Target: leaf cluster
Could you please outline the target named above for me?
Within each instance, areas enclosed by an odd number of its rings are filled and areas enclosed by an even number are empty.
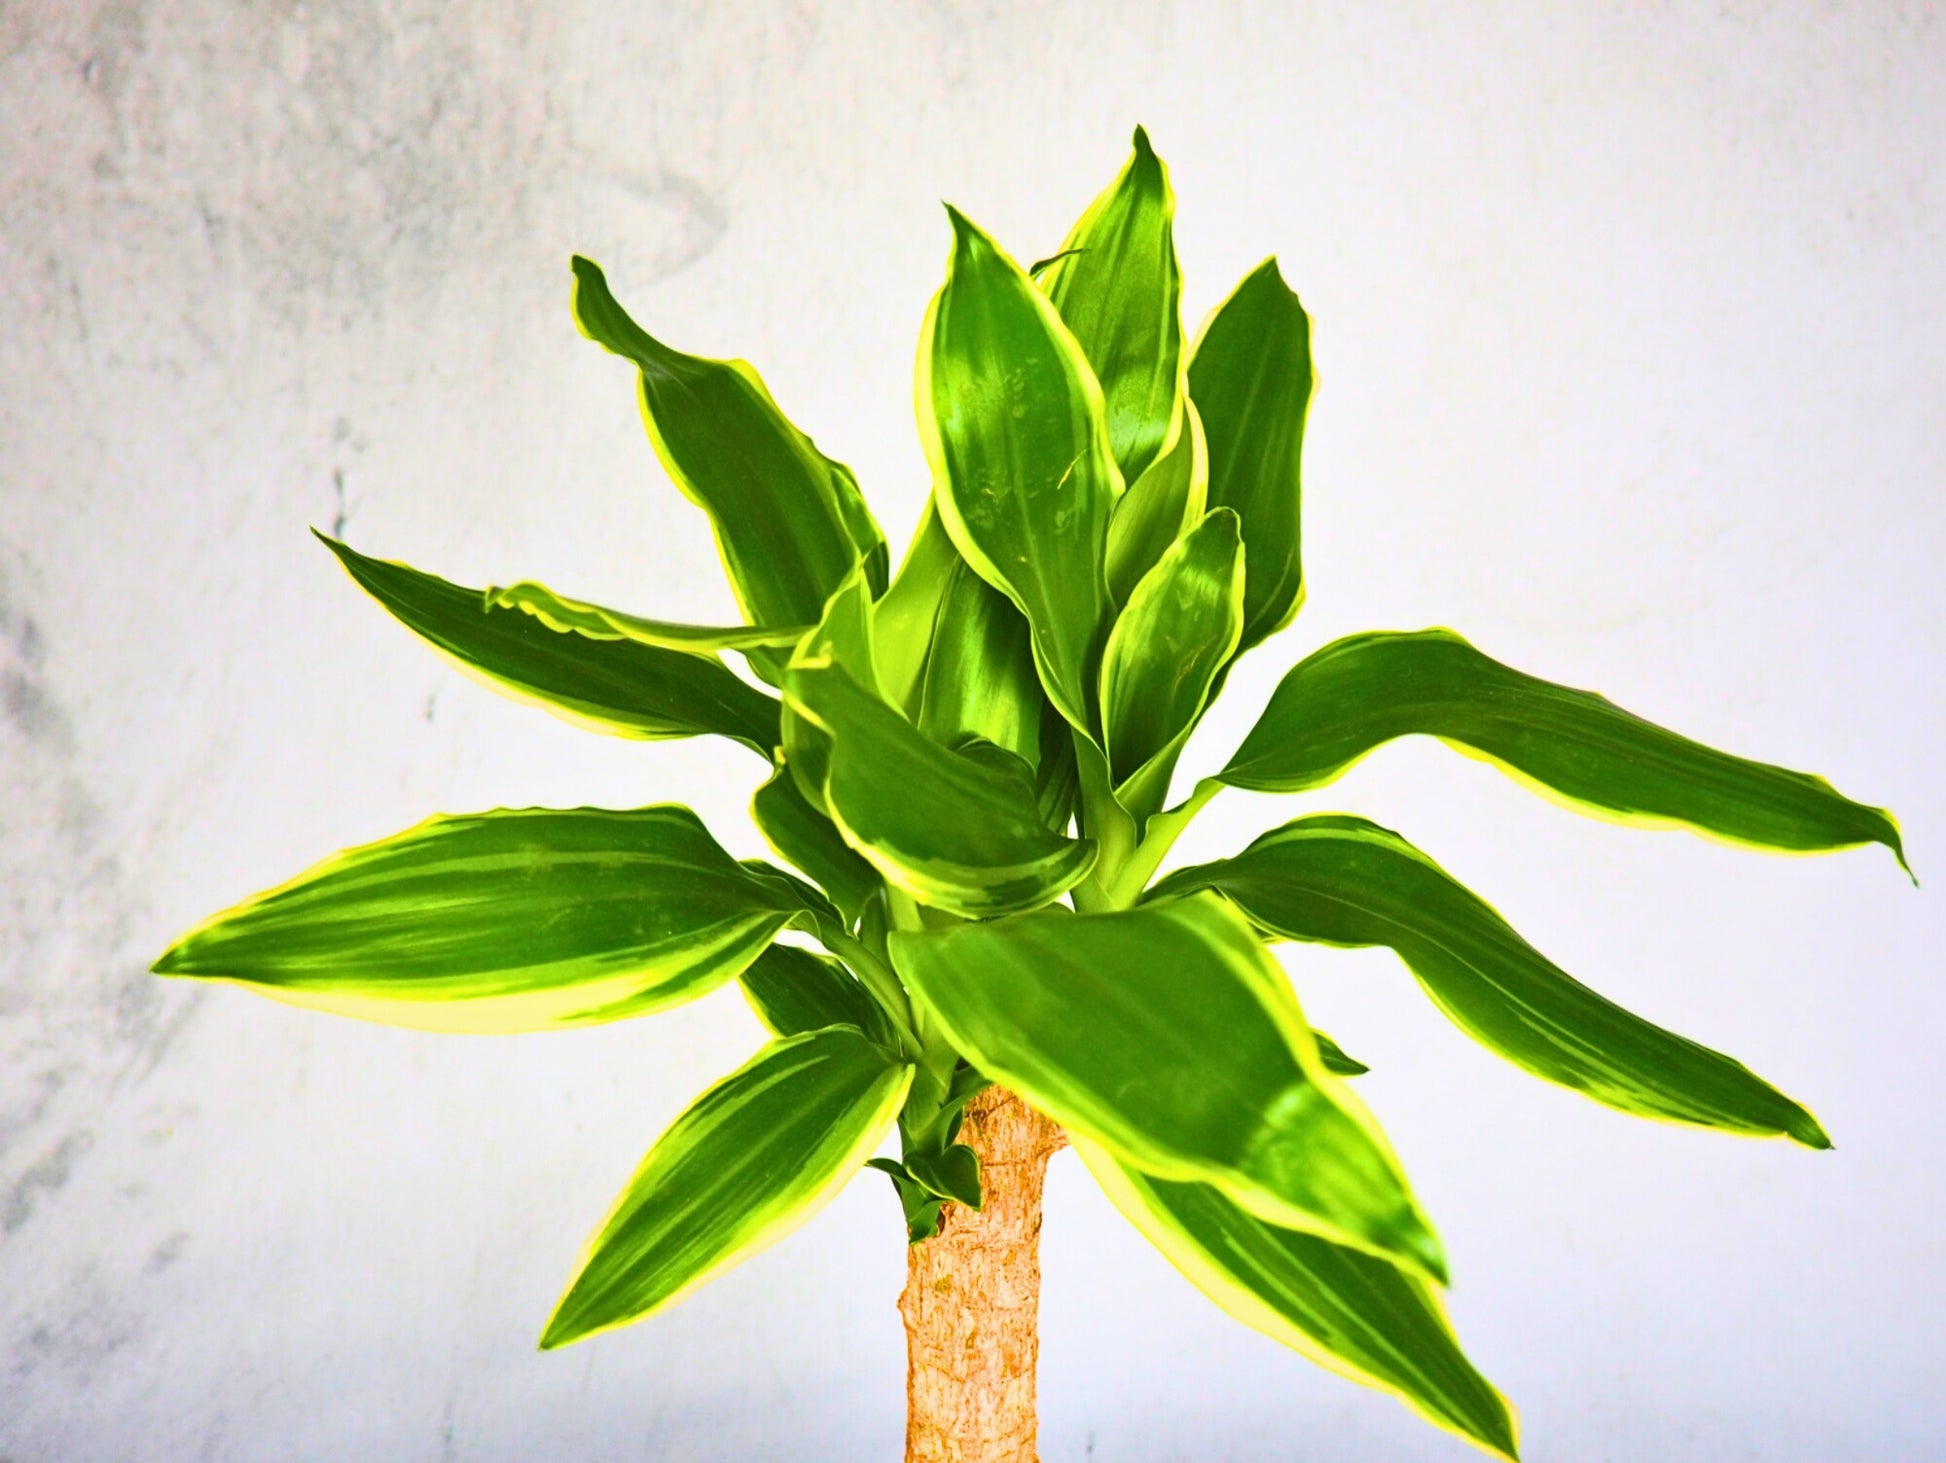
[[[1810,1112],[1734,1060],[1631,1013],[1571,978],[1403,836],[1354,816],[1300,816],[1228,858],[1155,877],[1183,828],[1225,787],[1292,793],[1322,786],[1391,739],[1431,735],[1585,811],[1802,852],[1879,842],[1903,858],[1894,820],[1812,777],[1708,749],[1583,692],[1513,671],[1446,629],[1352,635],[1297,662],[1227,763],[1179,792],[1176,763],[1237,658],[1290,622],[1302,603],[1301,457],[1313,379],[1308,314],[1268,259],[1185,339],[1168,173],[1138,129],[1131,159],[1050,258],[1026,270],[955,209],[947,271],[919,337],[916,401],[932,496],[897,572],[854,476],[787,418],[750,365],[677,352],[636,324],[591,261],[574,259],[573,315],[585,335],[633,368],[647,434],[671,479],[709,518],[744,624],[681,625],[573,600],[535,583],[476,590],[324,540],[359,584],[434,649],[498,688],[612,736],[731,738],[766,763],[751,817],[784,865],[733,859],[686,808],[507,810],[439,819],[333,858],[187,933],[155,966],[161,973],[237,983],[303,1006],[442,1031],[525,1031],[641,1016],[736,980],[773,1039],[662,1134],[590,1240],[541,1341],[553,1347],[647,1316],[802,1222],[868,1162],[891,1176],[911,1243],[935,1234],[944,1204],[981,1205],[979,1157],[957,1138],[965,1102],[997,1081],[1060,1123],[1114,1205],[1197,1285],[1237,1317],[1497,1453],[1515,1453],[1513,1410],[1462,1354],[1441,1306],[1445,1253],[1381,1128],[1346,1080],[1365,1069],[1310,1025],[1270,946],[1279,940],[1390,948],[1460,1031],[1535,1075],[1639,1115],[1828,1147]],[[896,1129],[900,1157],[872,1158]]]

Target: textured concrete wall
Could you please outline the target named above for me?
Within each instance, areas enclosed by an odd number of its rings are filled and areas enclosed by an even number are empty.
[[[354,591],[303,530],[313,523],[470,583],[535,575],[568,592],[679,617],[728,612],[704,530],[640,441],[626,371],[576,337],[565,311],[568,252],[601,258],[627,301],[675,343],[756,361],[789,411],[857,471],[901,540],[926,486],[910,420],[911,341],[947,248],[937,198],[952,198],[1027,258],[1054,245],[1145,120],[1176,173],[1192,321],[1273,250],[1315,314],[1321,374],[1306,484],[1310,606],[1294,632],[1251,657],[1189,760],[1212,766],[1298,653],[1349,629],[1451,623],[1497,654],[1746,753],[1816,770],[1904,816],[1920,873],[1939,875],[1946,521],[1946,18],[1937,6],[1370,6],[542,4],[481,0],[0,0],[0,1454],[11,1459],[849,1459],[893,1456],[900,1428],[899,1227],[889,1187],[867,1177],[797,1236],[650,1324],[545,1356],[532,1343],[581,1241],[654,1133],[757,1038],[733,992],[647,1023],[523,1039],[442,1039],[305,1015],[236,992],[164,986],[142,968],[184,924],[316,859],[444,808],[688,799],[742,852],[756,763],[735,748],[605,742],[456,678]],[[1287,956],[1312,1014],[1376,1070],[1364,1082],[1453,1254],[1455,1318],[1480,1363],[1520,1403],[1537,1459],[1925,1459],[1946,1453],[1939,895],[1911,889],[1879,851],[1788,861],[1577,820],[1435,746],[1396,746],[1305,807],[1354,807],[1407,832],[1591,985],[1750,1064],[1814,1106],[1838,1141],[1831,1156],[1635,1122],[1524,1078],[1457,1036],[1384,953]],[[1124,1228],[1067,1157],[1055,1165],[1046,1238],[1044,1453],[1047,1459],[1450,1458],[1464,1448],[1225,1320]],[[1238,795],[1214,807],[1184,852],[1217,854],[1299,804]]]

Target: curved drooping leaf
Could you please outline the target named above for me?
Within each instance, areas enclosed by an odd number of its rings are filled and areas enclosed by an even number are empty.
[[[875,666],[880,691],[887,701],[911,717],[917,715],[924,666],[938,616],[939,606],[960,556],[938,515],[935,501],[929,497],[907,552],[887,592],[875,603],[873,615]]]
[[[1117,1209],[1191,1282],[1230,1315],[1341,1375],[1395,1394],[1428,1420],[1510,1460],[1517,1456],[1517,1424],[1511,1404],[1469,1363],[1455,1338],[1436,1289],[1382,1259],[1309,1233],[1273,1226],[1256,1219],[1208,1185],[1159,1180],[1117,1161],[1108,1151],[1076,1134],[1072,1146]]]
[[[1259,838],[1237,857],[1176,871],[1155,888],[1152,898],[1211,887],[1230,898],[1256,926],[1282,937],[1352,947],[1381,945],[1395,949],[1441,1009],[1471,1037],[1534,1074],[1584,1093],[1622,1111],[1742,1133],[1789,1136],[1811,1148],[1828,1148],[1829,1140],[1809,1112],[1727,1056],[1640,1019],[1573,979],[1520,937],[1495,911],[1400,836],[1360,818],[1321,815],[1294,821]]]
[[[1136,587],[1113,628],[1103,657],[1101,698],[1104,734],[1118,800],[1140,821],[1162,808],[1177,758],[1205,709],[1212,685],[1236,649],[1242,624],[1244,567],[1238,520],[1233,510],[1217,509],[1169,549]]]
[[[1208,452],[1200,415],[1192,401],[1184,397],[1184,426],[1176,438],[1127,489],[1113,509],[1106,542],[1106,575],[1111,596],[1116,605],[1125,605],[1136,585],[1172,544],[1205,516],[1208,487]]]
[[[666,805],[631,811],[525,809],[432,818],[394,837],[336,854],[291,881],[213,917],[186,934],[154,965],[156,972],[235,983],[294,1004],[396,1025],[459,1032],[511,1032],[591,1024],[644,1014],[703,994],[741,972],[785,925],[800,917],[798,903],[730,858],[688,808]]]
[[[576,255],[573,312],[584,335],[638,367],[643,417],[656,452],[679,489],[708,513],[738,603],[751,625],[807,625],[816,621],[826,600],[856,564],[862,561],[875,591],[883,592],[887,567],[886,545],[848,469],[826,457],[784,416],[753,369],[743,361],[721,361],[686,355],[667,347],[639,327],[615,300],[598,265]]]
[[[949,572],[922,677],[915,723],[923,733],[944,746],[955,747],[975,738],[994,744],[1036,767],[1041,753],[1043,695],[1033,659],[1028,625],[1013,604],[959,559]]]
[[[827,601],[817,625],[793,650],[789,665],[834,663],[844,668],[860,686],[876,697],[874,608],[863,573],[855,569]],[[785,764],[804,799],[818,812],[829,815],[824,793],[831,740],[822,728],[804,719],[787,700],[781,718]]]
[[[1069,1128],[1158,1177],[1213,1183],[1260,1218],[1347,1241],[1443,1279],[1441,1251],[1380,1131],[1357,1097],[1325,1069],[1289,984],[1247,923],[1224,900],[1202,893],[1129,911],[1081,916],[1059,911],[890,937],[889,952],[908,988],[931,1010],[954,1045],[975,1066]]]
[[[817,886],[786,869],[761,859],[740,860],[741,867],[757,878],[770,884],[777,891],[779,902],[793,905],[798,917],[792,921],[797,927],[814,933],[828,947],[849,938],[850,927],[832,901]]]
[[[1233,507],[1241,517],[1247,569],[1242,647],[1246,650],[1289,622],[1303,601],[1303,583],[1300,550],[1301,456],[1305,422],[1313,385],[1308,317],[1280,274],[1273,257],[1246,277],[1206,324],[1188,367],[1189,392],[1202,416],[1209,457],[1207,507]]]
[[[1009,596],[1027,617],[1039,672],[1051,700],[1078,730],[1093,730],[1092,682],[1108,615],[1103,563],[1108,516],[1122,485],[1108,440],[1099,386],[1079,346],[1045,296],[984,233],[950,208],[956,241],[945,284],[932,301],[921,336],[917,398],[920,432],[934,473],[934,501],[957,550],[982,578]]]
[[[824,796],[843,837],[891,884],[920,901],[975,919],[1041,906],[1060,896],[1086,875],[1095,857],[1094,844],[1054,834],[1042,820],[1033,784],[1023,768],[1019,776],[937,745],[835,665],[793,667],[786,681],[787,704],[831,738]]]
[[[896,1051],[898,1041],[883,1012],[858,980],[836,961],[792,945],[771,944],[738,978],[748,1003],[765,1027],[776,1037],[786,1038],[836,1025],[852,1025],[877,1044]]]
[[[549,1350],[649,1316],[804,1223],[848,1182],[889,1131],[911,1079],[911,1068],[849,1026],[836,1026],[777,1041],[703,1095],[658,1139],[589,1244],[540,1341]]]
[[[806,800],[788,766],[781,769],[754,794],[751,807],[753,821],[777,853],[819,883],[849,923],[856,924],[870,895],[881,886],[876,872],[845,841],[833,823]]]
[[[555,631],[571,631],[599,640],[629,640],[648,645],[694,653],[712,653],[723,650],[789,649],[811,628],[807,625],[778,628],[759,626],[701,626],[648,619],[559,596],[542,584],[526,581],[509,586],[491,588],[484,593],[488,607],[522,609]]]
[[[1181,278],[1173,245],[1174,198],[1165,166],[1153,151],[1145,131],[1138,126],[1133,137],[1133,154],[1114,182],[1089,207],[1039,281],[1082,348],[1101,387],[1111,449],[1124,479],[1131,482],[1153,461],[1179,423],[1183,342],[1180,315]]]
[[[458,586],[400,563],[366,557],[328,536],[317,534],[355,580],[386,609],[459,668],[498,690],[600,731],[649,741],[715,733],[741,742],[768,760],[779,738],[779,704],[734,675],[715,658],[625,641],[606,641],[554,630],[519,610],[485,606],[482,591]]]
[[[1582,808],[1644,824],[1681,825],[1746,844],[1793,851],[1829,850],[1877,841],[1905,863],[1897,825],[1888,813],[1847,800],[1822,778],[1725,754],[1661,728],[1594,694],[1539,680],[1492,660],[1449,629],[1413,633],[1369,632],[1337,640],[1309,656],[1284,677],[1255,726],[1218,778],[1233,786],[1290,793],[1324,785],[1382,743],[1404,735],[1429,734],[1500,765],[1503,769]]]

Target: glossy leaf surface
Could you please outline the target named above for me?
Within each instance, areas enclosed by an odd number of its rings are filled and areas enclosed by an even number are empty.
[[[942,745],[955,748],[972,738],[985,740],[1035,766],[1040,758],[1043,696],[1032,653],[1029,627],[1008,598],[981,580],[963,560],[956,560],[949,572],[922,677],[915,721],[921,731]]]
[[[633,811],[527,809],[433,818],[395,837],[338,853],[289,882],[210,919],[181,938],[154,966],[159,973],[232,982],[294,1004],[396,1025],[461,1032],[511,1032],[590,1024],[640,1015],[702,994],[738,974],[800,910],[794,901],[729,858],[689,809],[665,805]]]
[[[842,835],[887,881],[919,901],[975,918],[1032,908],[1053,900],[1085,876],[1094,859],[1094,845],[1053,834],[1042,820],[1032,781],[937,745],[835,665],[793,668],[785,687],[790,706],[832,738],[824,795]]]
[[[788,768],[781,769],[754,794],[751,807],[753,821],[777,853],[818,883],[849,922],[855,924],[871,894],[880,887],[877,874],[846,842],[831,820],[806,800]]]
[[[1154,460],[1177,423],[1183,341],[1180,317],[1181,278],[1173,244],[1174,197],[1163,162],[1154,154],[1145,130],[1135,129],[1132,156],[1114,182],[1091,204],[1041,278],[1041,285],[1082,348],[1102,389],[1110,448],[1125,480],[1132,481]]]
[[[917,716],[923,673],[941,603],[960,557],[939,517],[935,502],[929,498],[906,554],[888,591],[875,603],[873,617],[875,666],[881,694],[910,718]]]
[[[708,513],[737,600],[753,626],[806,625],[816,622],[827,598],[858,562],[864,562],[876,592],[885,587],[886,547],[848,469],[826,457],[783,414],[748,363],[688,356],[664,345],[639,327],[615,300],[599,267],[578,255],[573,261],[575,319],[585,336],[638,366],[643,417],[658,455],[680,490]]]
[[[1214,681],[1237,647],[1242,624],[1244,567],[1238,520],[1232,511],[1212,510],[1189,535],[1173,543],[1135,589],[1114,626],[1103,658],[1101,698],[1104,730],[1112,774],[1123,805],[1141,819],[1160,809],[1178,756],[1204,710]]]
[[[1289,622],[1303,600],[1303,581],[1300,548],[1301,457],[1306,417],[1313,384],[1308,317],[1270,258],[1248,276],[1209,320],[1196,346],[1188,372],[1190,392],[1202,416],[1209,456],[1207,506],[1233,508],[1241,518],[1247,569],[1242,647],[1247,649]]]
[[[852,1025],[881,1046],[896,1049],[897,1040],[884,1016],[861,983],[836,961],[792,945],[773,944],[738,976],[746,999],[759,1019],[774,1036],[785,1038],[836,1025]]]
[[[830,597],[815,628],[795,647],[789,664],[835,664],[845,669],[856,683],[875,695],[874,607],[862,573],[854,571]],[[828,815],[824,791],[830,754],[830,736],[816,724],[807,721],[787,699],[781,718],[786,769],[791,773],[801,795],[815,810]]]
[[[1383,945],[1395,949],[1441,1009],[1469,1035],[1529,1071],[1630,1113],[1757,1135],[1786,1134],[1812,1148],[1831,1146],[1811,1114],[1734,1060],[1635,1016],[1570,977],[1520,937],[1495,911],[1398,835],[1359,818],[1323,815],[1300,819],[1264,835],[1236,858],[1177,871],[1156,888],[1156,895],[1213,887],[1229,897],[1256,926],[1283,937],[1351,947]]]
[[[1904,860],[1897,825],[1886,812],[1849,801],[1821,778],[1725,754],[1644,721],[1596,694],[1541,681],[1496,662],[1447,629],[1411,633],[1373,632],[1347,637],[1318,650],[1289,672],[1220,778],[1233,786],[1288,793],[1323,785],[1389,739],[1414,734],[1437,736],[1585,809],[1650,824],[1680,824],[1741,843],[1812,852],[1878,841]]]
[[[1114,1205],[1193,1284],[1234,1317],[1335,1372],[1397,1395],[1430,1421],[1511,1460],[1517,1453],[1517,1424],[1510,1405],[1463,1355],[1435,1289],[1385,1260],[1311,1234],[1265,1224],[1207,1185],[1159,1180],[1118,1162],[1108,1151],[1077,1135],[1073,1147]]]
[[[705,1093],[657,1141],[590,1243],[540,1342],[551,1349],[652,1314],[802,1224],[849,1181],[889,1131],[909,1083],[912,1069],[850,1028],[840,1026],[773,1042],[744,1067]]]
[[[1177,437],[1126,490],[1112,511],[1106,545],[1106,574],[1111,596],[1115,604],[1124,606],[1137,583],[1177,539],[1202,519],[1206,510],[1208,483],[1208,454],[1200,414],[1191,401],[1184,399],[1184,425]]]
[[[486,603],[491,607],[521,609],[556,631],[571,631],[600,640],[631,640],[644,644],[694,653],[712,653],[726,649],[790,648],[809,630],[809,625],[780,628],[756,626],[702,626],[649,619],[560,596],[541,584],[527,581],[486,591]]]
[[[1287,981],[1247,923],[1219,898],[1203,894],[1122,912],[1081,916],[1056,910],[1005,921],[890,936],[889,948],[898,971],[971,1063],[1071,1129],[1157,1176],[1214,1183],[1258,1216],[1372,1249],[1435,1275],[1444,1275],[1439,1246],[1411,1198],[1389,1147],[1359,1100],[1324,1067]]]
[[[779,704],[735,676],[715,658],[624,641],[602,640],[556,631],[520,610],[485,606],[482,591],[462,587],[396,562],[370,558],[319,534],[355,581],[397,618],[460,669],[499,690],[596,730],[650,741],[714,733],[740,741],[768,759],[779,738]]]
[[[1036,662],[1050,698],[1076,728],[1093,730],[1092,682],[1106,624],[1107,599],[1103,565],[1107,520],[1122,486],[1106,433],[1100,389],[1075,339],[1028,276],[979,229],[949,209],[956,237],[946,283],[932,303],[921,338],[917,400],[921,438],[933,467],[935,503],[954,544],[982,578],[1011,597],[1030,623]]]

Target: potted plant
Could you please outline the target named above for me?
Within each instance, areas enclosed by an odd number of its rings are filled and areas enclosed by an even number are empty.
[[[734,860],[685,807],[514,809],[441,817],[330,859],[190,931],[155,964],[162,974],[232,982],[319,1010],[450,1032],[523,1031],[636,1018],[736,981],[774,1038],[700,1097],[654,1144],[590,1239],[540,1340],[549,1349],[645,1318],[801,1223],[867,1165],[890,1176],[908,1249],[908,1460],[1016,1460],[1034,1457],[1040,1192],[1048,1157],[1068,1141],[1119,1211],[1230,1313],[1495,1453],[1516,1455],[1514,1411],[1464,1356],[1441,1307],[1446,1254],[1352,1079],[1364,1068],[1309,1023],[1271,948],[1282,940],[1393,948],[1453,1023],[1506,1060],[1625,1112],[1826,1148],[1811,1112],[1735,1061],[1628,1012],[1572,979],[1402,835],[1348,814],[1298,817],[1217,862],[1161,872],[1178,835],[1226,787],[1285,793],[1320,787],[1390,739],[1429,734],[1583,810],[1797,852],[1882,843],[1904,862],[1896,822],[1814,777],[1708,749],[1605,701],[1507,668],[1448,629],[1351,635],[1298,660],[1228,761],[1182,790],[1176,762],[1237,658],[1289,623],[1302,603],[1299,468],[1313,382],[1308,315],[1268,260],[1185,342],[1167,172],[1139,129],[1129,162],[1051,257],[1024,269],[955,210],[948,272],[921,329],[916,400],[933,495],[898,571],[854,477],[788,420],[749,365],[683,355],[636,325],[590,261],[574,259],[574,315],[584,334],[634,368],[648,434],[672,479],[709,517],[745,624],[673,624],[570,599],[535,583],[472,590],[324,539],[359,585],[440,652],[500,688],[608,734],[645,740],[715,734],[744,744],[765,766],[751,816],[784,864]]]

